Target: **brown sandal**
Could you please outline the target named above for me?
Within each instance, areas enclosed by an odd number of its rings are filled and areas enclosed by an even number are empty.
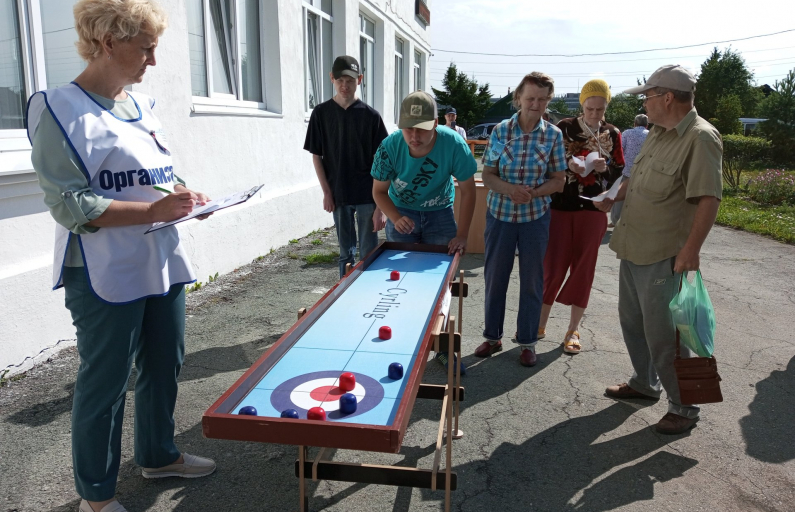
[[[564,352],[570,354],[577,354],[581,352],[580,336],[578,331],[567,331],[566,335],[562,344]]]

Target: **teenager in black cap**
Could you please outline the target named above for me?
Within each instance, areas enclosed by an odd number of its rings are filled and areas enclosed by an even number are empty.
[[[313,109],[309,122],[304,149],[313,154],[313,164],[323,192],[323,209],[333,214],[340,249],[339,264],[340,278],[344,275],[346,264],[354,262],[358,237],[359,259],[367,255],[378,243],[377,232],[385,227],[386,217],[376,206],[372,196],[373,180],[370,173],[375,153],[381,142],[388,134],[379,112],[357,98],[356,91],[362,80],[358,61],[352,56],[340,56],[335,59],[330,76],[335,92],[334,96]]]

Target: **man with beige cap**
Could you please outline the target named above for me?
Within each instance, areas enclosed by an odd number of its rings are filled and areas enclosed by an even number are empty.
[[[696,112],[694,107],[695,77],[679,65],[666,65],[655,71],[643,85],[629,89],[625,93],[643,96],[649,122],[654,124],[634,164],[630,179],[622,184],[615,201],[624,200],[622,215],[610,241],[610,247],[621,261],[619,279],[619,316],[624,338],[634,370],[630,382],[608,387],[605,395],[621,399],[658,399],[663,388],[668,396],[668,413],[657,423],[657,431],[664,434],[681,434],[693,427],[699,419],[699,407],[681,404],[679,389],[674,367],[676,329],[668,304],[678,291],[682,272],[698,270],[700,250],[716,218],[722,193],[722,144],[719,132]],[[602,211],[609,211],[614,201],[606,200],[598,204]],[[683,345],[683,357],[693,357]]]

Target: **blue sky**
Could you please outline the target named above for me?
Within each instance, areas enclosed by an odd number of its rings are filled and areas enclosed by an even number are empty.
[[[679,0],[663,2],[532,2],[528,0],[436,0],[431,4],[432,52],[429,68],[430,85],[440,89],[443,73],[451,61],[479,83],[489,83],[493,95],[502,96],[517,85],[523,75],[532,71],[543,71],[555,78],[556,94],[576,91],[591,78],[603,78],[610,84],[614,94],[635,85],[637,77],[648,76],[659,66],[673,63],[683,65],[696,74],[715,45],[721,50],[728,47],[740,52],[757,78],[757,84],[772,84],[795,67],[795,31],[772,36],[721,44],[633,54],[578,57],[510,57],[452,53],[448,51],[512,54],[570,54],[632,51],[666,47],[673,47],[742,38],[795,29],[791,3],[778,0],[759,2]]]

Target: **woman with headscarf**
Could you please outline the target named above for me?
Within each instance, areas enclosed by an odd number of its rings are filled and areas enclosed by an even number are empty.
[[[607,229],[607,216],[595,207],[594,202],[582,197],[594,197],[607,190],[620,178],[624,165],[620,130],[603,121],[611,96],[609,85],[602,79],[588,81],[582,88],[580,99],[583,113],[578,117],[561,120],[557,125],[563,134],[567,167],[564,191],[552,195],[551,208],[550,235],[544,262],[544,288],[538,337],[544,338],[552,306],[555,301],[571,307],[569,326],[563,340],[563,351],[570,354],[578,354],[581,349],[579,327],[587,307],[594,276],[599,247]],[[593,171],[586,172],[585,160],[592,152]]]
[[[154,99],[124,88],[141,82],[148,66],[155,66],[155,47],[167,24],[166,13],[154,0],[80,0],[74,7],[78,54],[89,64],[71,84],[33,94],[28,105],[28,134],[32,144],[32,161],[56,227],[54,288],[65,288],[65,302],[75,324],[80,364],[75,385],[72,413],[72,462],[80,512],[122,512],[126,510],[115,498],[121,455],[121,439],[128,380],[134,360],[137,372],[135,387],[135,459],[145,478],[206,476],[216,470],[214,461],[180,452],[174,441],[177,381],[184,358],[185,284],[195,281],[193,269],[174,226],[145,234],[154,223],[178,219],[209,199],[205,194],[189,190],[174,174],[171,154],[161,125],[153,112]]]

